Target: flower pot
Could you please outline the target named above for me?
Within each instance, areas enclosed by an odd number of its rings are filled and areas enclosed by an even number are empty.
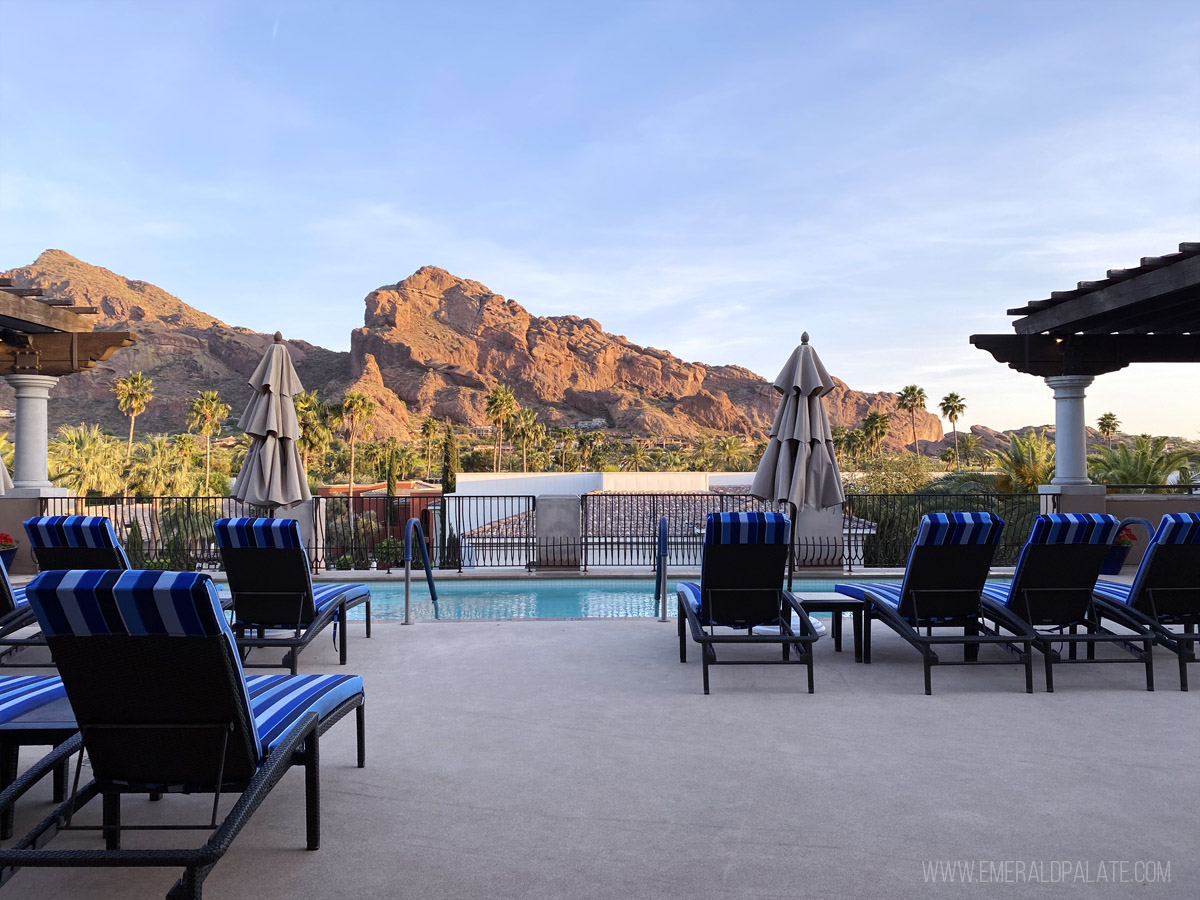
[[[11,570],[14,559],[18,548],[14,546],[8,549],[0,550],[0,561],[2,561],[6,570]]]
[[[1108,551],[1099,572],[1105,575],[1110,575],[1119,574],[1131,550],[1131,546],[1111,546]]]

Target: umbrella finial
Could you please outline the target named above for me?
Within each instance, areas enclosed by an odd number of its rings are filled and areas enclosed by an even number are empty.
[[[281,333],[282,332],[278,331],[274,333],[274,343],[283,343],[283,338]]]
[[[809,334],[805,331],[801,335],[802,344],[808,344],[809,340]]]

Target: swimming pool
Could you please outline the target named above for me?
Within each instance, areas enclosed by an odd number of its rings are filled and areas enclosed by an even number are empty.
[[[485,619],[526,619],[644,617],[656,616],[653,579],[553,578],[511,578],[503,579],[437,580],[438,618],[454,620]],[[404,619],[404,586],[402,581],[372,581],[372,619]],[[425,580],[413,578],[411,598],[413,619],[434,619],[434,611]],[[793,583],[794,592],[832,592],[834,584],[847,579],[797,579]],[[669,614],[674,615],[674,586],[678,578],[669,581]],[[351,618],[363,618],[366,611],[360,606],[350,612]]]

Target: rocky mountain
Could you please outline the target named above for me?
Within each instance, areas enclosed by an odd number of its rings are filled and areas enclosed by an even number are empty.
[[[351,353],[334,352],[300,341],[287,342],[303,384],[331,401],[350,388],[369,394],[379,404],[374,433],[409,438],[428,414],[471,425],[486,424],[486,395],[498,383],[511,385],[520,405],[535,409],[546,423],[555,427],[598,418],[620,432],[667,437],[732,432],[755,436],[766,435],[778,397],[765,379],[744,368],[683,361],[669,353],[607,333],[595,319],[572,316],[539,317],[478,283],[426,266],[404,280],[372,291],[365,299],[364,326],[351,332]],[[62,379],[52,393],[51,424],[96,422],[119,433],[128,425],[110,391],[116,379],[131,371],[143,371],[155,381],[155,399],[138,421],[138,431],[175,431],[184,428],[187,404],[198,390],[216,389],[238,416],[247,396],[246,382],[271,337],[221,322],[159,288],[83,262],[60,250],[47,250],[31,265],[2,273],[20,286],[32,286],[98,309],[97,329],[135,331],[139,341],[91,370]],[[885,446],[898,451],[911,441],[908,415],[896,409],[896,394],[858,392],[839,381],[827,401],[833,423],[854,427],[873,409],[887,413],[892,422]],[[937,443],[943,436],[940,419],[928,411],[917,415],[917,432],[922,442]],[[0,382],[0,404],[12,407],[12,390]]]

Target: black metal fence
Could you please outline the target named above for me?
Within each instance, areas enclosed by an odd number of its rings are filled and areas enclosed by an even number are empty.
[[[421,520],[432,565],[445,569],[501,567],[656,567],[658,519],[667,517],[669,566],[699,566],[702,557],[704,525],[709,512],[769,511],[773,506],[749,495],[718,493],[589,493],[580,498],[580,535],[536,535],[537,504],[534,496],[450,496],[443,498],[355,498],[353,511],[345,498],[324,499],[304,511],[290,510],[282,515],[319,515],[321,522],[306,523],[314,569],[390,569],[403,566],[403,526],[411,516]],[[905,495],[849,494],[840,525],[821,535],[796,533],[793,551],[797,567],[903,567],[920,517],[929,512],[991,511],[1006,521],[996,565],[1014,565],[1034,516],[1057,498],[1032,494],[927,494]],[[211,524],[219,517],[269,515],[270,511],[227,497],[161,497],[153,498],[43,498],[42,514],[107,515],[136,567],[186,570],[220,567]]]
[[[961,493],[957,494],[848,494],[845,499],[843,532],[846,539],[846,567],[902,567],[905,563],[921,517],[928,513],[947,512],[992,512],[1006,522],[993,564],[1000,566],[1014,565],[1031,528],[1033,518],[1041,512],[1055,511],[1046,505],[1057,502],[1057,495]]]

